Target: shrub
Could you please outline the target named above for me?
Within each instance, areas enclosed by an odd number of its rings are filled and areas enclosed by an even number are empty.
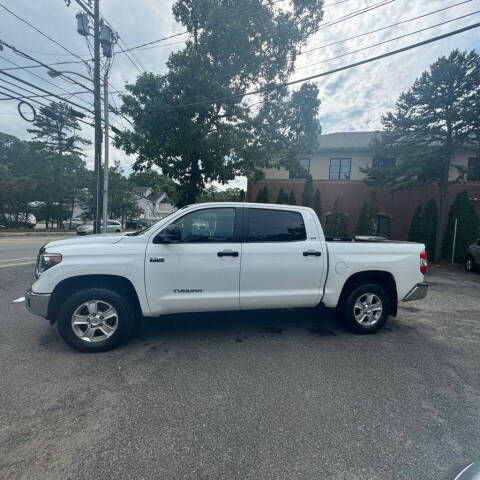
[[[474,205],[470,200],[466,191],[458,194],[451,206],[449,214],[447,228],[444,237],[442,252],[447,259],[451,259],[455,219],[458,218],[456,241],[454,256],[454,261],[460,263],[464,261],[466,250],[469,245],[474,242],[479,235],[479,217]]]
[[[305,206],[309,207],[313,207],[313,183],[311,175],[308,175],[305,184],[302,196],[302,205]]]
[[[289,205],[296,205],[296,201],[294,192],[292,189],[289,195],[288,202]]]

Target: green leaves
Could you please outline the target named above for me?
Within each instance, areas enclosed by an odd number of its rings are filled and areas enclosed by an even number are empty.
[[[174,2],[173,11],[176,19],[191,33],[184,49],[171,54],[167,63],[168,73],[161,76],[150,73],[140,76],[134,85],[127,85],[128,94],[123,96],[122,112],[133,119],[134,131],[125,131],[117,136],[116,144],[128,153],[137,155],[136,170],[158,166],[163,174],[178,182],[178,206],[193,203],[201,191],[212,182],[226,183],[237,175],[255,176],[260,169],[270,165],[294,163],[299,153],[308,153],[313,149],[320,130],[316,117],[319,105],[317,88],[313,85],[304,85],[290,96],[284,88],[266,93],[251,102],[260,101],[262,106],[257,111],[239,96],[252,89],[284,81],[292,70],[299,49],[306,41],[310,33],[317,28],[322,17],[323,0],[292,0],[289,5],[276,5],[258,0],[183,0]],[[211,103],[197,104],[212,99]]]
[[[480,103],[480,57],[475,51],[465,52],[455,50],[447,57],[441,57],[425,72],[417,79],[409,90],[401,94],[397,102],[395,112],[390,112],[381,119],[386,131],[372,145],[376,157],[397,157],[396,167],[385,169],[381,167],[362,169],[367,175],[367,183],[381,185],[390,191],[413,189],[434,184],[439,188],[439,221],[435,241],[434,259],[439,259],[442,236],[446,226],[448,190],[450,185],[462,181],[465,174],[465,168],[455,168],[455,153],[464,145],[480,140],[480,125],[478,110]]]

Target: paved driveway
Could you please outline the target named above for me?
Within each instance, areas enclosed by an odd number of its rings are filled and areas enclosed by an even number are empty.
[[[172,316],[147,321],[135,339],[116,351],[93,355],[75,353],[60,340],[55,327],[27,313],[21,305],[10,303],[29,285],[33,265],[21,265],[0,270],[0,478],[5,479],[297,479],[438,479],[452,467],[480,456],[480,276],[453,271],[430,274],[431,290],[426,301],[409,303],[375,336],[358,336],[345,332],[327,311],[297,310]]]

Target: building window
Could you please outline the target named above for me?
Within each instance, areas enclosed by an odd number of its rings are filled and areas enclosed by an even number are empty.
[[[468,166],[467,181],[480,181],[480,157],[473,157],[468,159]]]
[[[333,213],[326,216],[325,229],[325,236],[330,237],[344,237],[348,235],[348,218],[345,214],[341,213]]]
[[[378,215],[377,218],[376,235],[381,237],[390,238],[391,221],[390,217],[383,215]]]
[[[267,209],[260,209],[250,208],[248,211],[248,242],[276,242],[299,241],[306,240],[306,231],[301,213],[290,211]]]
[[[310,158],[299,158],[298,160],[298,164],[289,171],[289,178],[292,179],[304,179],[308,177],[310,170]]]
[[[330,163],[329,180],[349,180],[351,171],[351,158],[330,158]]]
[[[384,158],[380,157],[374,157],[372,163],[372,168],[382,168],[387,169],[395,167],[396,163],[396,158],[392,157],[388,157]]]

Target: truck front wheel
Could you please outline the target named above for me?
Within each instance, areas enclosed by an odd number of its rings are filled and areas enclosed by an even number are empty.
[[[128,302],[115,291],[100,287],[86,289],[74,293],[65,300],[59,312],[57,320],[59,333],[65,342],[74,349],[84,352],[98,352],[108,350],[117,346],[130,332],[133,319],[133,310]]]
[[[390,298],[380,285],[372,283],[359,285],[353,288],[347,295],[341,307],[341,311],[344,322],[349,329],[357,333],[364,334],[374,333],[380,329],[387,319],[390,309]]]

